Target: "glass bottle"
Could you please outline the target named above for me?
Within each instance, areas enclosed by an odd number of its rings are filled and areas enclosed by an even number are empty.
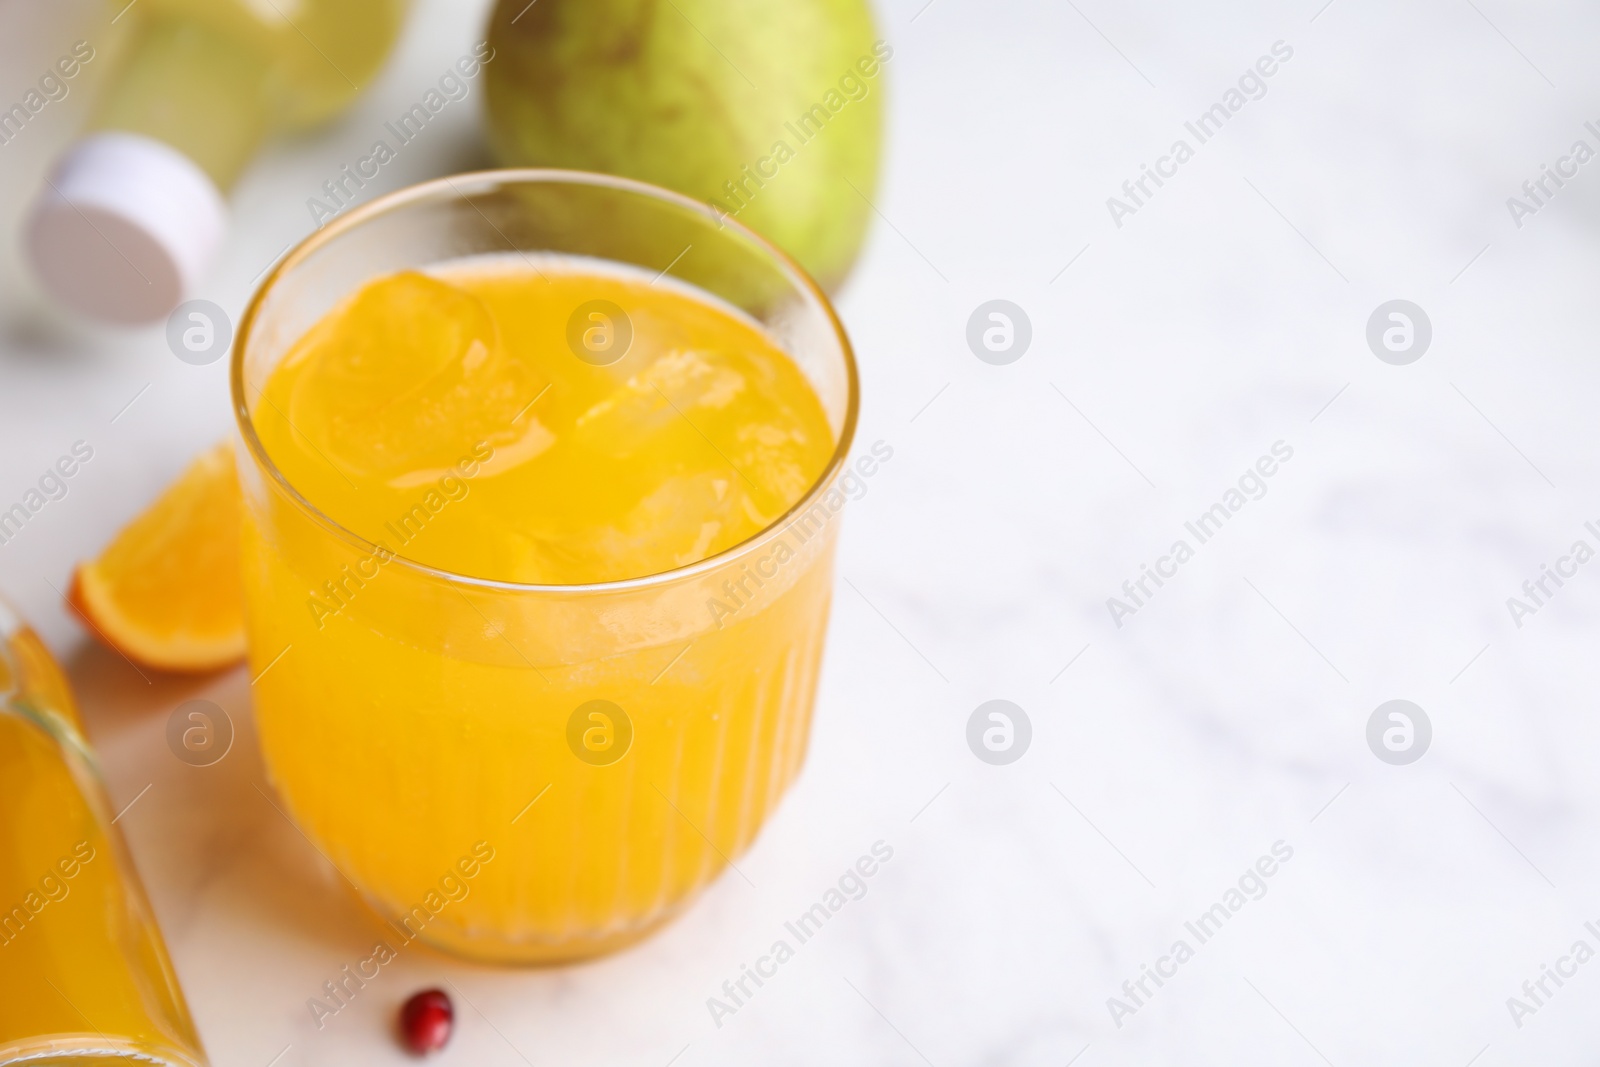
[[[130,1062],[185,1067],[204,1067],[206,1060],[154,917],[118,829],[93,756],[84,741],[74,700],[63,674],[37,636],[0,601],[0,1067],[19,1063],[56,1065]]]
[[[140,21],[110,83],[101,94],[86,133],[63,154],[32,210],[26,236],[29,258],[44,288],[63,305],[81,314],[112,323],[133,324],[161,319],[194,287],[227,229],[226,193],[270,133],[312,126],[347,108],[389,54],[403,20],[408,0],[140,0],[125,12]]]

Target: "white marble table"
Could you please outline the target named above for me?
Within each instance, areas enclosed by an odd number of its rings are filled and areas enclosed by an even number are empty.
[[[1519,227],[1506,201],[1583,138],[1595,149],[1597,12],[1573,1],[1202,5],[894,0],[879,10],[894,56],[888,166],[871,245],[840,303],[864,364],[864,442],[888,441],[895,455],[849,512],[824,681],[807,770],[751,853],[680,921],[637,948],[585,966],[537,971],[482,969],[414,949],[318,1031],[305,1000],[371,944],[376,927],[302,838],[263,799],[245,677],[144,683],[115,656],[87,643],[55,598],[71,570],[228,424],[224,367],[179,364],[158,332],[87,334],[31,318],[7,323],[0,345],[0,502],[10,503],[75,439],[91,441],[96,458],[0,557],[0,584],[69,660],[118,804],[139,798],[123,819],[213,1061],[220,1067],[405,1063],[388,1030],[397,1002],[422,985],[453,983],[461,1021],[443,1064],[1081,1064],[1573,1065],[1592,1062],[1600,963],[1561,963],[1579,939],[1600,950],[1600,733],[1600,564],[1584,565],[1520,620],[1506,604],[1599,521],[1600,162],[1585,166]],[[312,226],[303,200],[477,37],[481,4],[424,3],[396,61],[354,113],[318,135],[272,149],[233,197],[239,224],[205,296],[237,310],[264,265]],[[879,839],[894,851],[870,884],[720,1028],[705,1005]],[[180,765],[161,736],[171,708],[196,695],[219,702],[241,727],[236,750],[213,768]],[[458,108],[383,175],[389,187],[481,162],[470,108]],[[1025,708],[1034,736],[1020,761],[991,767],[968,750],[965,724],[978,704],[1000,697]],[[1433,324],[1431,347],[1409,366],[1379,361],[1364,337],[1373,309],[1396,297],[1420,304]],[[973,308],[1000,297],[1026,309],[1032,347],[1009,366],[980,362],[963,336]],[[1367,747],[1367,719],[1389,699],[1413,700],[1432,722],[1431,746],[1416,763],[1390,766]],[[1205,144],[1186,129],[1281,40],[1293,54]],[[1185,530],[1280,441],[1294,453],[1204,544]],[[1194,552],[1120,620],[1105,603],[1182,538]],[[1115,221],[1106,200],[1158,162],[1171,176]],[[1522,987],[1556,965],[1576,973],[1531,1000]],[[1203,942],[1189,927],[1220,902]],[[1160,164],[1183,137],[1193,158]]]

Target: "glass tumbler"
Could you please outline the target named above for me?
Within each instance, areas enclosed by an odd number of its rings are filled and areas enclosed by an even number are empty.
[[[390,951],[415,939],[483,961],[546,962],[589,956],[628,944],[668,919],[747,848],[802,766],[830,602],[844,469],[857,419],[858,381],[850,344],[824,294],[785,254],[704,204],[639,182],[576,172],[517,170],[457,176],[406,189],[338,218],[289,253],[264,280],[241,321],[230,368],[244,509],[244,576],[257,723],[267,768],[293,819],[390,924]],[[450,573],[358,536],[321,512],[275,466],[256,433],[266,378],[298,338],[352,292],[376,277],[471,256],[510,253],[585,257],[689,285],[758,322],[807,377],[827,416],[836,446],[823,474],[788,512],[752,539],[688,567],[626,580],[580,585],[516,584]],[[332,593],[341,607],[335,614],[308,606]]]

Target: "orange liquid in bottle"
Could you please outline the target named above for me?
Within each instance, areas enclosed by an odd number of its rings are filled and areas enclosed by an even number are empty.
[[[3,632],[10,613],[0,605],[0,641],[7,642],[7,656],[0,656],[0,694],[11,691],[10,701],[0,702],[0,985],[0,1059],[52,1051],[51,1064],[104,1064],[108,1052],[141,1053],[146,1063],[199,1064],[199,1045],[159,934],[105,806],[103,790],[82,745],[75,705],[60,671],[31,631]]]

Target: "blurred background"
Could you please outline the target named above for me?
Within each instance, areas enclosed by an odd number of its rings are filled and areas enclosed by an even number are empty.
[[[0,586],[67,661],[129,836],[207,1049],[220,1067],[402,1062],[388,1029],[396,1004],[422,984],[454,983],[459,1032],[440,1062],[604,1064],[1579,1064],[1591,1059],[1600,964],[1525,991],[1600,926],[1600,723],[1595,714],[1600,566],[1524,593],[1579,540],[1600,549],[1596,430],[1600,164],[1579,165],[1600,148],[1593,61],[1600,11],[1572,2],[1062,3],[894,0],[874,7],[884,41],[885,152],[864,253],[836,296],[864,374],[863,445],[884,441],[894,454],[850,510],[808,767],[752,851],[676,923],[632,950],[577,967],[519,971],[477,967],[415,948],[320,1029],[305,1002],[371,949],[377,923],[264,795],[243,670],[199,681],[143,676],[87,637],[60,601],[71,574],[206,446],[230,433],[225,360],[197,366],[175,359],[162,324],[113,330],[49,309],[16,253],[22,219],[48,163],[76,135],[105,64],[92,62],[0,152],[5,271],[0,290],[0,509],[20,499],[77,440],[95,456],[0,552]],[[192,293],[234,317],[274,261],[315,227],[306,202],[483,38],[487,4],[417,0],[389,59],[345,114],[269,144],[238,176],[219,253]],[[114,7],[1,2],[0,103],[17,102],[78,38],[115,46]],[[732,1018],[707,1012],[713,998],[880,840],[894,858]],[[476,83],[361,191],[362,198],[489,162]],[[222,705],[239,729],[229,758],[200,769],[170,758],[163,735],[172,708],[197,696]],[[996,766],[967,741],[975,708],[1001,698],[1023,710],[1032,733],[1020,757]],[[1368,725],[1389,700],[1411,701],[1408,763]],[[980,341],[993,300],[1030,338],[1000,359]],[[1221,501],[1232,516],[1203,541],[1185,527]],[[1231,917],[1202,941],[1186,927],[1221,901]],[[1230,117],[1191,131],[1219,101]],[[1264,456],[1276,472],[1242,484]]]

